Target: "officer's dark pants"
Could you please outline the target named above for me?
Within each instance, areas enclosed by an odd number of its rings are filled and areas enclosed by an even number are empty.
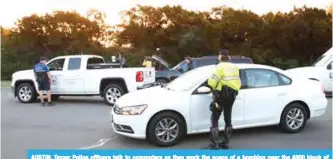
[[[232,130],[232,107],[233,105],[238,92],[231,88],[227,86],[223,86],[222,90],[216,102],[217,102],[219,107],[217,109],[215,106],[215,103],[211,103],[214,105],[211,109],[212,112],[211,117],[211,140],[213,144],[217,144],[228,145]],[[218,122],[222,112],[223,112],[225,124],[225,128],[222,137],[223,137],[221,142],[220,140],[219,133],[219,126]]]

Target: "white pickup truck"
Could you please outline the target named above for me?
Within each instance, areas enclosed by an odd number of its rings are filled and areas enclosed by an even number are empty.
[[[68,56],[62,56],[51,59],[47,64],[50,70],[52,76],[51,89],[53,100],[61,96],[101,96],[107,104],[112,106],[119,97],[129,92],[135,91],[144,85],[155,82],[155,68],[149,68],[140,67],[136,68],[120,68],[120,65],[110,64],[105,64],[103,57],[94,55],[72,55]],[[38,95],[37,91],[38,87],[36,81],[33,70],[32,69],[15,72],[12,76],[11,86],[15,95],[21,103],[29,103],[37,99]]]
[[[287,70],[286,71],[293,74],[298,76],[302,76],[307,78],[320,81],[323,84],[324,88],[323,88],[326,94],[332,94],[332,78],[333,74],[332,70],[333,52],[333,48],[330,48],[329,50],[320,57],[318,59],[312,66],[296,68]]]

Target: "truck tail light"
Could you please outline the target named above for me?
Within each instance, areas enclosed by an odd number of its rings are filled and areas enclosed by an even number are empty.
[[[143,72],[142,71],[138,71],[137,73],[136,71],[136,82],[143,82],[144,78],[143,76]]]
[[[325,93],[325,90],[323,84],[321,84],[321,88],[323,93]]]

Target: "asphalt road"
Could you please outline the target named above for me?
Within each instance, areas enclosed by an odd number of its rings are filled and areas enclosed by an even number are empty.
[[[146,141],[127,138],[114,133],[111,128],[109,114],[111,107],[105,105],[100,97],[90,97],[60,98],[55,107],[41,107],[38,103],[26,104],[22,104],[13,98],[10,89],[3,88],[1,94],[1,146],[2,158],[8,159],[21,158],[26,158],[27,149],[44,149],[49,148],[60,149],[78,149],[82,148],[97,149],[135,149],[158,148],[152,145],[149,145]],[[231,146],[235,149],[272,149],[276,148],[281,149],[332,149],[332,100],[329,98],[329,107],[325,115],[309,121],[307,126],[300,134],[289,134],[281,133],[277,127],[269,127],[240,130],[234,132]],[[208,134],[189,136],[180,144],[171,149],[197,149],[207,145],[208,141]]]

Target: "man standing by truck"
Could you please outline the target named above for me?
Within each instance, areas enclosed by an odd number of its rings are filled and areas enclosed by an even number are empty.
[[[48,66],[46,64],[46,59],[45,57],[41,57],[40,60],[41,61],[34,66],[34,71],[37,83],[38,83],[39,95],[41,101],[41,105],[44,106],[45,106],[44,100],[43,91],[47,91],[48,106],[53,106],[53,104],[51,102],[51,93],[50,89],[51,81],[51,74],[50,74]]]

